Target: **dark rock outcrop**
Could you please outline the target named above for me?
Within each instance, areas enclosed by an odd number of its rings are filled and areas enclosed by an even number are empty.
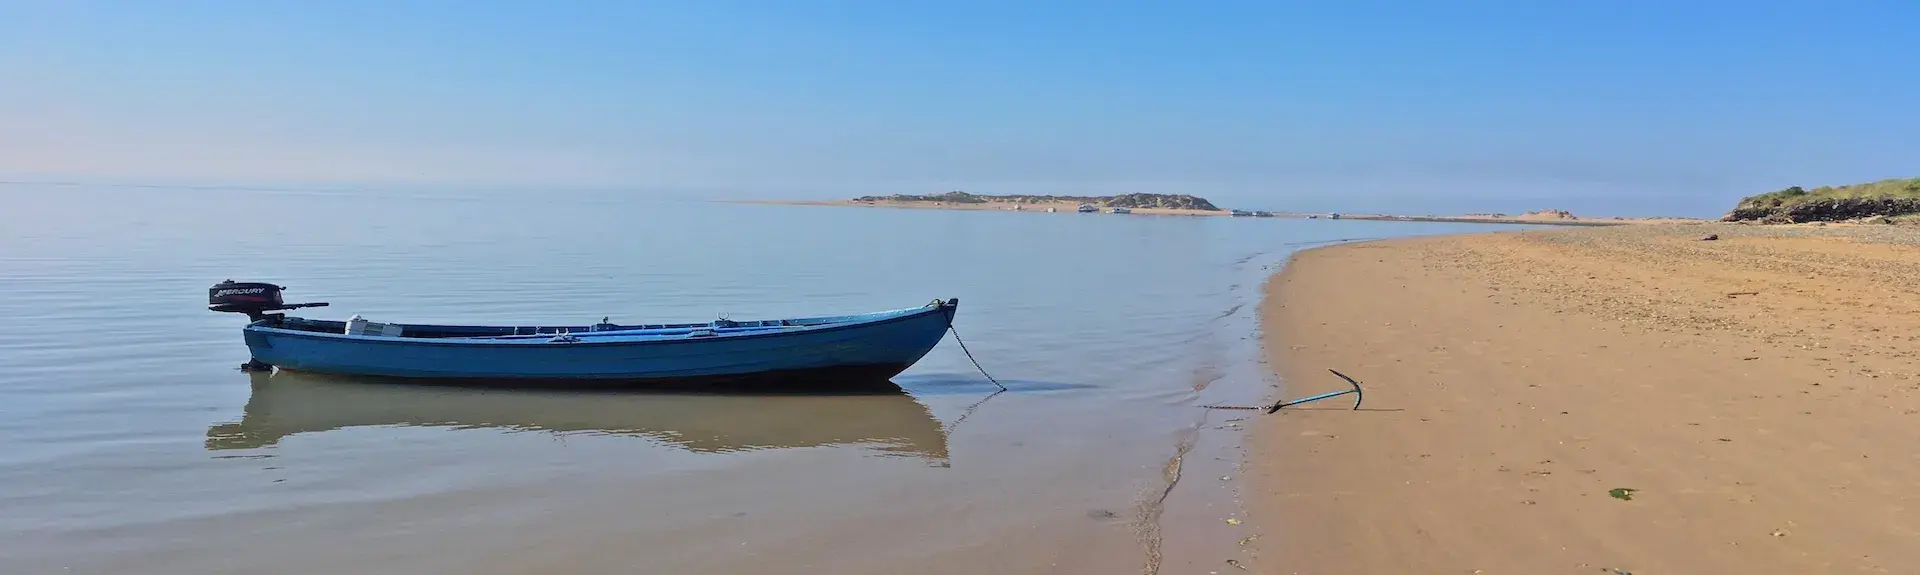
[[[1866,218],[1885,218],[1920,213],[1920,178],[1896,178],[1871,182],[1837,186],[1824,186],[1809,190],[1796,186],[1744,198],[1721,219],[1731,222],[1793,223],[1860,220]]]
[[[1741,205],[1725,215],[1722,221],[1759,221],[1763,223],[1797,223],[1827,221],[1841,221],[1875,217],[1895,216],[1920,213],[1920,198],[1892,198],[1852,197],[1814,200],[1797,203],[1778,203],[1774,205]]]

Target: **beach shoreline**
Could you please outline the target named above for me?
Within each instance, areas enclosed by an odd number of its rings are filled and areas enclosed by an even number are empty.
[[[1341,388],[1326,369],[1338,369],[1366,385],[1366,410],[1350,411],[1343,398],[1261,417],[1253,429],[1245,468],[1253,571],[1265,573],[1477,573],[1884,572],[1920,562],[1911,538],[1920,528],[1906,484],[1920,469],[1906,445],[1920,438],[1920,369],[1913,349],[1920,318],[1920,232],[1891,226],[1747,226],[1712,224],[1502,232],[1344,244],[1299,252],[1266,286],[1260,312],[1266,353],[1289,398]]]
[[[1685,218],[1583,218],[1536,215],[1473,214],[1444,216],[1440,215],[1342,214],[1335,218],[1332,214],[1291,212],[1267,212],[1265,217],[1281,219],[1332,219],[1374,221],[1429,222],[1590,227],[1666,223],[1688,223],[1705,221]],[[988,211],[1047,213],[1048,207],[1055,210],[1050,213],[1075,214],[1076,202],[1042,202],[1017,204],[1008,202],[967,203],[899,201],[813,200],[727,200],[728,203],[805,206],[932,210]],[[1150,208],[1131,208],[1132,215],[1208,217],[1253,217],[1245,215],[1236,216],[1229,210],[1205,210]]]

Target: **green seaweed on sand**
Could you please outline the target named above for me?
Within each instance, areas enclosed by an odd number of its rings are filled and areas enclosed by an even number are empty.
[[[1615,488],[1608,491],[1609,496],[1618,499],[1626,501],[1631,501],[1637,489],[1631,488]]]

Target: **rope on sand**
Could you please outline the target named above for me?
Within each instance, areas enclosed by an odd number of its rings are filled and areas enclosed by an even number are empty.
[[[1269,406],[1256,407],[1249,406],[1208,405],[1203,408],[1211,409],[1263,410],[1269,414],[1274,413],[1282,408],[1305,403],[1327,399],[1348,394],[1355,394],[1356,400],[1352,410],[1358,410],[1364,398],[1363,390],[1357,381],[1333,369],[1327,370],[1349,383],[1352,389],[1314,395],[1292,400],[1279,401]]]

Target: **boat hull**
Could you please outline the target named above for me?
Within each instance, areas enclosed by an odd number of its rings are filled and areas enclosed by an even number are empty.
[[[394,378],[443,383],[544,385],[767,386],[818,380],[883,382],[914,364],[942,340],[957,310],[957,302],[949,302],[819,326],[710,337],[631,339],[582,337],[575,341],[528,338],[517,339],[381,337],[282,329],[259,323],[245,327],[245,340],[255,360],[288,370],[337,375]]]

